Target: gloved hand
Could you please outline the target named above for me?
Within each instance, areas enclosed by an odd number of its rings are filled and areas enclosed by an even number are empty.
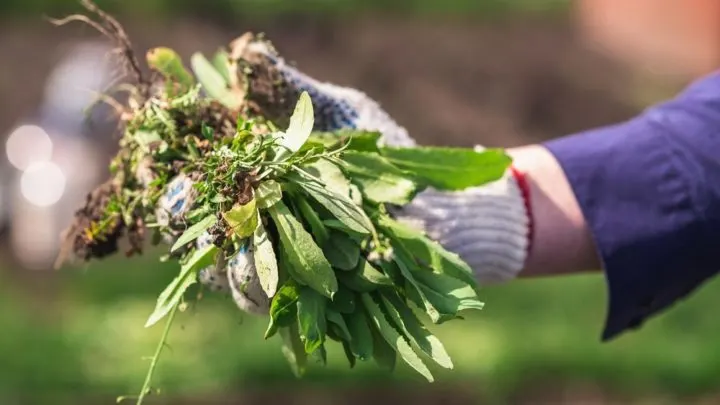
[[[481,285],[501,282],[515,278],[524,266],[529,244],[530,217],[527,206],[527,196],[521,187],[522,176],[512,168],[501,179],[486,185],[457,192],[446,192],[429,189],[421,193],[408,205],[393,212],[398,219],[426,232],[428,236],[459,256],[471,266]],[[358,90],[318,81],[289,65],[272,49],[265,42],[250,43],[249,49],[265,56],[281,74],[288,86],[300,92],[307,91],[312,99],[315,116],[315,130],[326,131],[349,129],[377,131],[382,134],[381,142],[391,146],[410,147],[417,145],[415,140],[382,109],[379,104]],[[254,267],[251,251],[239,253],[226,269],[212,267],[202,270],[199,276],[200,282],[217,291],[230,291],[240,308],[252,313],[266,313],[269,301],[262,291]],[[208,244],[207,238],[199,238],[198,248]],[[177,202],[168,200],[163,203],[170,209]],[[483,146],[477,146],[476,150],[481,151]]]
[[[518,183],[523,181],[523,176],[511,167],[500,180],[486,185],[457,192],[445,192],[429,189],[421,193],[408,205],[394,212],[398,218],[425,231],[427,235],[458,255],[471,266],[481,284],[497,283],[514,278],[522,270],[527,254],[529,239],[530,216],[526,207],[527,197]],[[312,100],[315,113],[315,129],[323,131],[350,129],[377,131],[382,134],[382,142],[390,146],[409,147],[417,145],[415,140],[382,109],[380,105],[365,94],[355,89],[318,81],[289,65],[272,49],[260,41],[250,44],[251,49],[266,56],[281,73],[288,85],[299,92],[307,91]],[[483,150],[483,146],[475,146],[477,151]]]

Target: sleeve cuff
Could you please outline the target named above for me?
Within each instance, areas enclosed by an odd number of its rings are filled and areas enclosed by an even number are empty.
[[[705,259],[698,246],[706,245],[701,230],[702,225],[694,208],[689,184],[685,174],[676,160],[665,129],[654,122],[646,114],[628,122],[550,141],[544,144],[560,163],[576,196],[592,234],[605,271],[609,300],[607,316],[602,340],[610,340],[626,330],[639,327],[644,321],[696,287],[708,274],[694,269],[702,269]]]

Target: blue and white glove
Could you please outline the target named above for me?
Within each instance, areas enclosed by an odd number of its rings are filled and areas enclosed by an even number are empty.
[[[525,199],[515,176],[509,170],[501,179],[490,184],[457,192],[445,192],[429,189],[418,195],[410,204],[395,212],[397,217],[421,230],[449,250],[457,254],[471,266],[481,284],[497,283],[515,278],[522,269],[526,259],[529,241],[529,217]],[[315,114],[315,129],[325,131],[353,129],[381,132],[384,144],[399,147],[411,147],[416,145],[416,141],[409,136],[407,130],[394,121],[377,102],[358,90],[316,80],[289,65],[263,42],[257,41],[248,46],[250,50],[265,55],[283,75],[288,85],[300,91],[307,91],[312,98]],[[476,150],[481,151],[484,147],[476,145]]]
[[[238,307],[246,312],[256,314],[266,314],[269,308],[269,299],[262,288],[259,278],[255,269],[252,249],[244,248],[232,256],[226,265],[212,265],[200,270],[198,277],[199,282],[215,292],[230,292]],[[181,224],[184,216],[192,208],[195,195],[192,180],[181,173],[168,183],[165,194],[161,197],[156,210],[157,223],[173,228]],[[202,249],[212,244],[212,238],[208,231],[196,239],[196,249]],[[171,235],[166,242],[170,244],[174,243],[174,239]],[[180,229],[174,237],[179,237]]]
[[[428,236],[459,256],[470,265],[481,284],[495,284],[515,278],[523,268],[528,250],[529,218],[524,197],[515,177],[509,171],[501,179],[486,185],[457,192],[447,192],[428,189],[420,194],[408,205],[394,212],[398,219],[425,232]],[[346,129],[377,131],[382,134],[381,142],[390,146],[411,147],[417,145],[405,129],[394,121],[377,102],[358,90],[315,80],[289,65],[263,42],[252,42],[248,49],[266,56],[281,73],[290,87],[294,87],[298,92],[307,91],[312,100],[315,113],[315,131],[330,131]],[[251,313],[267,313],[270,301],[263,291],[256,273],[252,251],[243,251],[233,257],[227,267],[212,266],[202,270],[199,275],[199,281],[214,291],[229,291],[240,308]],[[161,202],[159,217],[171,219],[182,215],[190,206],[192,195],[175,194],[173,190],[187,187],[189,179],[181,178],[170,183],[168,195]],[[197,245],[200,249],[210,243],[209,234],[198,239]],[[484,149],[477,145],[476,150]]]

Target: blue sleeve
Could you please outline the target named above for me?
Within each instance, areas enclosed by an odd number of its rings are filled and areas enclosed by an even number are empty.
[[[720,270],[720,73],[716,73],[694,83],[673,100],[654,106],[630,121],[549,141],[545,145],[558,160],[568,178],[590,228],[601,258],[608,286],[609,304],[603,339],[608,340],[629,329],[637,328],[646,320],[688,295]]]

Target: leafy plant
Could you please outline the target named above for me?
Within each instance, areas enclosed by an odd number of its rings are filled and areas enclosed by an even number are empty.
[[[310,355],[326,362],[326,345],[334,343],[342,345],[351,368],[359,361],[374,361],[392,370],[399,358],[430,381],[434,380],[426,361],[451,369],[454,364],[439,339],[424,327],[423,317],[437,324],[461,318],[461,311],[483,308],[471,270],[461,259],[418,231],[394,220],[388,208],[406,205],[427,187],[454,191],[499,179],[511,161],[501,150],[474,151],[469,149],[425,147],[389,148],[378,145],[380,134],[360,131],[315,132],[313,105],[308,93],[294,94],[297,102],[288,116],[272,116],[270,107],[253,109],[253,80],[260,80],[245,64],[260,63],[232,47],[219,51],[211,61],[198,53],[191,58],[192,74],[172,49],[159,48],[148,51],[147,62],[156,75],[150,81],[139,75],[137,88],[127,103],[118,154],[111,164],[113,188],[96,192],[66,235],[75,255],[87,259],[105,257],[97,254],[100,244],[127,234],[138,252],[145,231],[153,232],[153,243],[170,245],[165,260],[178,260],[180,271],[158,298],[145,326],[150,327],[167,317],[168,323],[137,402],[142,403],[176,309],[182,308],[185,295],[207,268],[221,273],[226,266],[246,257],[258,280],[259,292],[267,301],[268,326],[264,338],[281,337],[284,353],[298,377],[305,372]],[[97,223],[117,223],[114,233],[100,238]],[[226,270],[229,284],[235,286],[235,270]],[[284,130],[278,130],[276,121],[289,123]]]

